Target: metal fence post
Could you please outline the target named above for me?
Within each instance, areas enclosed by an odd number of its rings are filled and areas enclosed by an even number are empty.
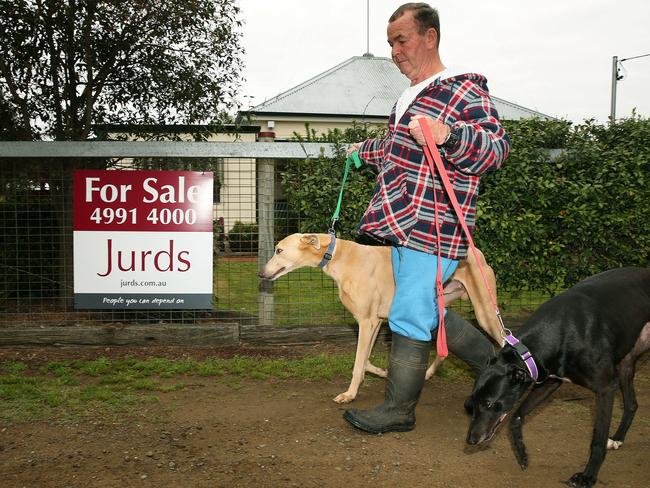
[[[273,255],[274,251],[274,220],[275,198],[275,161],[271,159],[258,159],[257,169],[258,207],[258,262],[260,270]],[[259,285],[258,306],[259,325],[265,326],[274,325],[274,305],[273,282],[266,280],[261,280]],[[274,142],[275,132],[259,132],[258,142]]]

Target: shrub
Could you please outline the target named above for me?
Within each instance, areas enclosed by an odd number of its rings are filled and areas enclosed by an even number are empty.
[[[228,233],[228,239],[231,251],[236,252],[256,253],[258,250],[258,228],[257,224],[251,223],[244,223],[237,220]]]

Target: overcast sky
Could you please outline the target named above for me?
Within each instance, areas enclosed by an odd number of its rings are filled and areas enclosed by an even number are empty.
[[[439,12],[441,20],[441,57],[444,64],[464,67],[486,75],[492,95],[553,116],[579,122],[590,117],[605,122],[610,114],[612,57],[626,58],[650,54],[650,0],[644,0],[479,0],[447,0],[430,2]],[[242,10],[245,71],[244,108],[260,103],[309,79],[354,56],[367,52],[367,0],[237,0]],[[617,85],[617,117],[629,116],[634,108],[644,117],[650,117],[650,56],[622,62],[627,74]],[[386,36],[387,19],[403,0],[370,0],[369,49],[376,56],[391,56]]]

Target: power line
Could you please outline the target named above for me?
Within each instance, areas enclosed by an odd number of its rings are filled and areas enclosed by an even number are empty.
[[[637,56],[621,59],[618,61],[621,62],[634,59],[641,58],[645,57],[650,56],[650,53],[646,54],[645,54]]]

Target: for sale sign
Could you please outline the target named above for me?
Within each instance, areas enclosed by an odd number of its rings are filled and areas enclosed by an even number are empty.
[[[115,171],[81,170],[74,173],[74,291],[76,308],[97,309],[212,309],[212,269],[213,237],[212,216],[213,176],[212,172],[168,171]]]

